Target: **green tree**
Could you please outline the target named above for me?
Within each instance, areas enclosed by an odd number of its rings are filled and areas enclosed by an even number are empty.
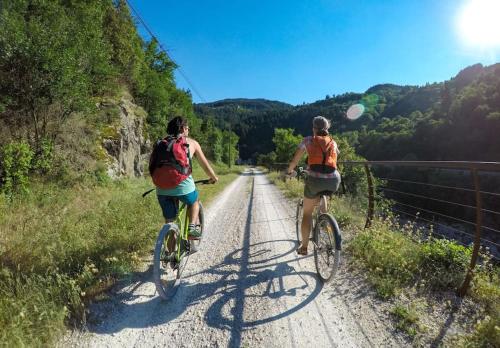
[[[25,127],[32,130],[29,140],[37,147],[41,138],[53,137],[57,134],[60,125],[74,112],[93,109],[92,96],[106,89],[112,69],[109,63],[110,50],[103,38],[102,24],[105,4],[99,0],[64,2],[45,0],[30,1],[26,0],[14,0],[2,4],[0,15],[0,99],[4,102],[4,114],[19,125],[21,132]]]
[[[273,142],[275,145],[276,161],[280,163],[289,162],[291,159],[302,139],[302,137],[298,135],[294,135],[294,131],[291,129],[283,129],[277,128],[274,133]]]
[[[112,48],[112,52],[111,61],[116,70],[120,80],[126,81],[134,93],[143,93],[145,86],[145,81],[144,72],[147,64],[143,47],[143,41],[138,34],[135,24],[131,16],[130,11],[124,0],[118,0],[114,7],[110,2],[106,9],[104,21],[105,36]]]
[[[230,166],[235,163],[235,162],[239,157],[239,152],[237,146],[239,138],[234,132],[230,131],[222,131],[222,161]]]

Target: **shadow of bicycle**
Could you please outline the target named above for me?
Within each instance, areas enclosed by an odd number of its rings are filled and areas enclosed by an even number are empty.
[[[126,328],[142,328],[163,325],[177,318],[192,306],[196,306],[200,302],[206,302],[209,306],[202,318],[209,327],[230,331],[230,339],[228,346],[240,346],[242,332],[256,326],[263,325],[287,317],[308,305],[321,293],[322,285],[314,272],[297,270],[294,266],[299,260],[294,252],[296,247],[296,240],[274,240],[251,244],[251,232],[255,225],[252,222],[252,209],[254,202],[255,182],[253,182],[248,205],[248,209],[243,238],[243,247],[227,254],[221,262],[194,274],[185,276],[175,297],[170,302],[163,302],[157,297],[151,297],[151,286],[144,286],[148,292],[140,300],[125,301],[119,304],[115,315],[119,320],[89,328],[90,331],[98,333],[111,333],[118,332]],[[191,279],[206,279],[206,282],[201,281],[190,283]]]

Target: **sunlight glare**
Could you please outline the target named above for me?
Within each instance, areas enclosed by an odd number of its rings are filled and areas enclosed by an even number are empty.
[[[460,35],[466,44],[483,48],[489,48],[500,47],[500,0],[468,0],[461,9],[457,18],[457,24]]]

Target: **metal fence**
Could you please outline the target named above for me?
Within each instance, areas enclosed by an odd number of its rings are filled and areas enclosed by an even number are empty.
[[[462,297],[469,287],[478,258],[481,246],[490,249],[494,258],[500,258],[500,162],[422,161],[344,161],[339,163],[340,172],[348,172],[348,167],[363,169],[366,177],[367,202],[365,228],[370,227],[376,214],[385,214],[378,208],[387,207],[387,201],[391,211],[402,219],[416,221],[420,225],[432,226],[433,233],[441,237],[455,240],[460,244],[473,246],[471,260],[464,280],[457,293]],[[285,164],[275,163],[272,169],[282,169]],[[348,181],[349,177],[343,176],[343,181]]]

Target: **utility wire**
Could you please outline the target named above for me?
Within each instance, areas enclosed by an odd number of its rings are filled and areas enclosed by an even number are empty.
[[[149,34],[156,42],[158,42],[160,48],[167,56],[177,67],[177,69],[181,75],[191,88],[195,94],[199,97],[200,100],[206,103],[206,101],[201,95],[197,89],[181,68],[169,54],[160,41],[153,33],[145,22],[142,18],[137,10],[130,4],[129,0],[124,0],[131,9]]]

